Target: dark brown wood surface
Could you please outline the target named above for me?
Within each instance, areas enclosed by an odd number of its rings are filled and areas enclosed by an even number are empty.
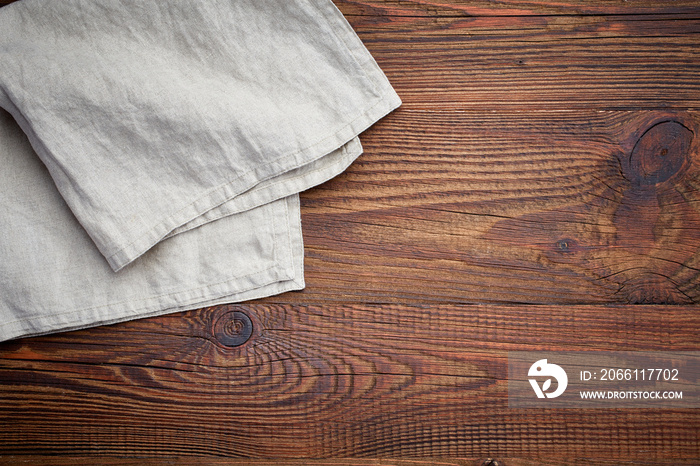
[[[404,105],[361,136],[365,153],[342,175],[302,195],[307,289],[250,303],[204,309],[71,333],[0,343],[0,464],[249,464],[280,464],[443,465],[700,464],[700,412],[691,409],[545,410],[508,409],[506,383],[508,350],[700,350],[700,1],[527,0],[335,0],[403,98]],[[218,329],[240,313],[251,317],[253,334],[243,346],[229,347]]]

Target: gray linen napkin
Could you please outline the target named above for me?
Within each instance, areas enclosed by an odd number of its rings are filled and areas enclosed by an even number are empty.
[[[0,108],[0,175],[0,340],[86,327],[228,302],[235,302],[303,288],[303,256],[298,193],[341,173],[362,151],[357,135],[401,103],[385,76],[331,0],[161,0],[155,3],[135,0],[22,0],[0,9]]]

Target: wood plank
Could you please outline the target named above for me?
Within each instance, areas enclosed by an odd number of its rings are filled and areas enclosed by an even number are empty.
[[[506,17],[462,18],[357,16],[349,19],[402,98],[406,108],[434,110],[453,109],[486,112],[503,109],[518,109],[529,111],[534,109],[611,108],[698,108],[700,101],[700,20],[696,17],[658,17],[634,16],[612,17]]]
[[[545,459],[534,461],[526,459],[510,457],[492,458],[424,458],[402,459],[370,459],[354,458],[350,459],[300,460],[255,460],[247,459],[243,460],[229,459],[180,457],[170,458],[136,457],[99,457],[99,464],[107,466],[111,465],[128,466],[179,465],[222,465],[283,466],[507,466],[572,466],[576,465],[595,466],[620,466],[620,461],[600,459],[593,461],[584,460],[573,463]],[[82,464],[94,464],[96,458],[88,456],[78,457],[26,456],[9,456],[0,458],[0,465],[20,465],[24,464],[34,466],[72,466]],[[624,462],[625,465],[636,466],[652,465],[656,466],[697,465],[694,460],[665,460]]]
[[[680,13],[697,15],[700,11],[700,3],[696,0],[675,0],[671,2],[661,2],[653,0],[638,0],[631,2],[624,0],[567,0],[554,2],[550,0],[501,0],[497,1],[485,0],[333,0],[345,15],[386,16],[522,16],[536,15],[541,16],[606,15],[645,14],[675,14]]]
[[[496,13],[502,5],[519,5],[509,15],[520,14],[522,7],[535,7],[536,16],[442,17],[440,11],[470,9],[471,2],[433,2],[351,1],[339,2],[352,24],[391,80],[407,107],[425,109],[452,109],[488,111],[501,108],[535,109],[606,108],[700,108],[700,5],[700,1],[666,2],[636,2],[630,11],[622,0],[610,2],[557,2],[553,8],[558,11],[571,11],[565,16],[541,16],[549,10],[538,10],[545,2],[479,2],[483,9],[490,5]],[[579,16],[574,4],[620,15]],[[422,16],[401,16],[403,7],[422,12]],[[653,11],[654,15],[629,14],[640,11]],[[356,6],[366,13],[356,15]]]
[[[272,298],[276,302],[385,302],[666,303],[698,303],[700,299],[700,143],[694,134],[700,134],[700,115],[696,112],[654,111],[591,111],[475,113],[400,109],[363,135],[364,153],[343,175],[302,195],[307,290]],[[642,171],[658,169],[657,178],[643,180]]]
[[[252,464],[451,464],[457,465],[694,464],[700,462],[698,410],[508,410],[505,387],[505,360],[508,350],[697,350],[700,319],[700,237],[698,136],[700,1],[546,0],[336,0],[404,99],[404,106],[362,136],[365,153],[343,176],[302,195],[308,289],[252,304],[219,307],[83,331],[0,344],[0,464],[69,464],[103,462],[107,464],[251,464],[250,458],[282,458]],[[251,316],[254,327],[252,340],[238,348],[225,347],[214,328],[235,310]],[[587,305],[583,303],[672,303],[692,306]],[[479,302],[556,304],[542,306],[462,304]],[[327,456],[383,459],[307,460]]]
[[[551,0],[500,0],[496,2],[488,0],[332,0],[345,15],[390,16],[512,16],[535,15],[586,15],[657,14],[679,13],[688,14],[698,14],[700,8],[697,0],[675,0],[671,2],[659,2],[655,0],[637,0],[631,4],[626,0],[573,0],[552,2]],[[0,0],[0,5],[10,4],[18,0]]]
[[[699,308],[678,306],[424,306],[360,305],[304,306],[240,305],[219,307],[100,328],[0,344],[0,454],[210,456],[269,458],[380,457],[525,458],[564,463],[607,461],[699,459],[698,410],[571,410],[519,410],[507,408],[506,359],[509,350],[698,350]],[[234,313],[243,312],[252,319],[254,332],[247,344],[232,348],[224,345],[214,329]]]

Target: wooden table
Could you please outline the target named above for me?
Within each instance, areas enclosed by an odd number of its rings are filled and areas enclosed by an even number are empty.
[[[222,306],[93,329],[0,344],[0,463],[46,464],[192,464],[443,465],[700,464],[700,411],[689,409],[508,409],[507,354],[515,350],[700,350],[700,0],[633,0],[335,0],[403,98],[403,106],[362,135],[365,152],[344,174],[302,195],[307,290],[242,304]],[[234,337],[249,330],[253,335],[240,346]]]

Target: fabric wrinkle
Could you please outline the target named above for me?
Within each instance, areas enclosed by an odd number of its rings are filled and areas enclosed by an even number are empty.
[[[6,292],[0,304],[0,340],[71,330],[264,297],[304,288],[304,252],[299,193],[341,174],[362,152],[359,135],[402,103],[369,51],[331,0],[201,0],[164,0],[155,4],[131,0],[61,0],[20,0],[0,9],[0,161],[0,198],[14,205],[0,213],[4,239],[0,249],[0,285]]]

